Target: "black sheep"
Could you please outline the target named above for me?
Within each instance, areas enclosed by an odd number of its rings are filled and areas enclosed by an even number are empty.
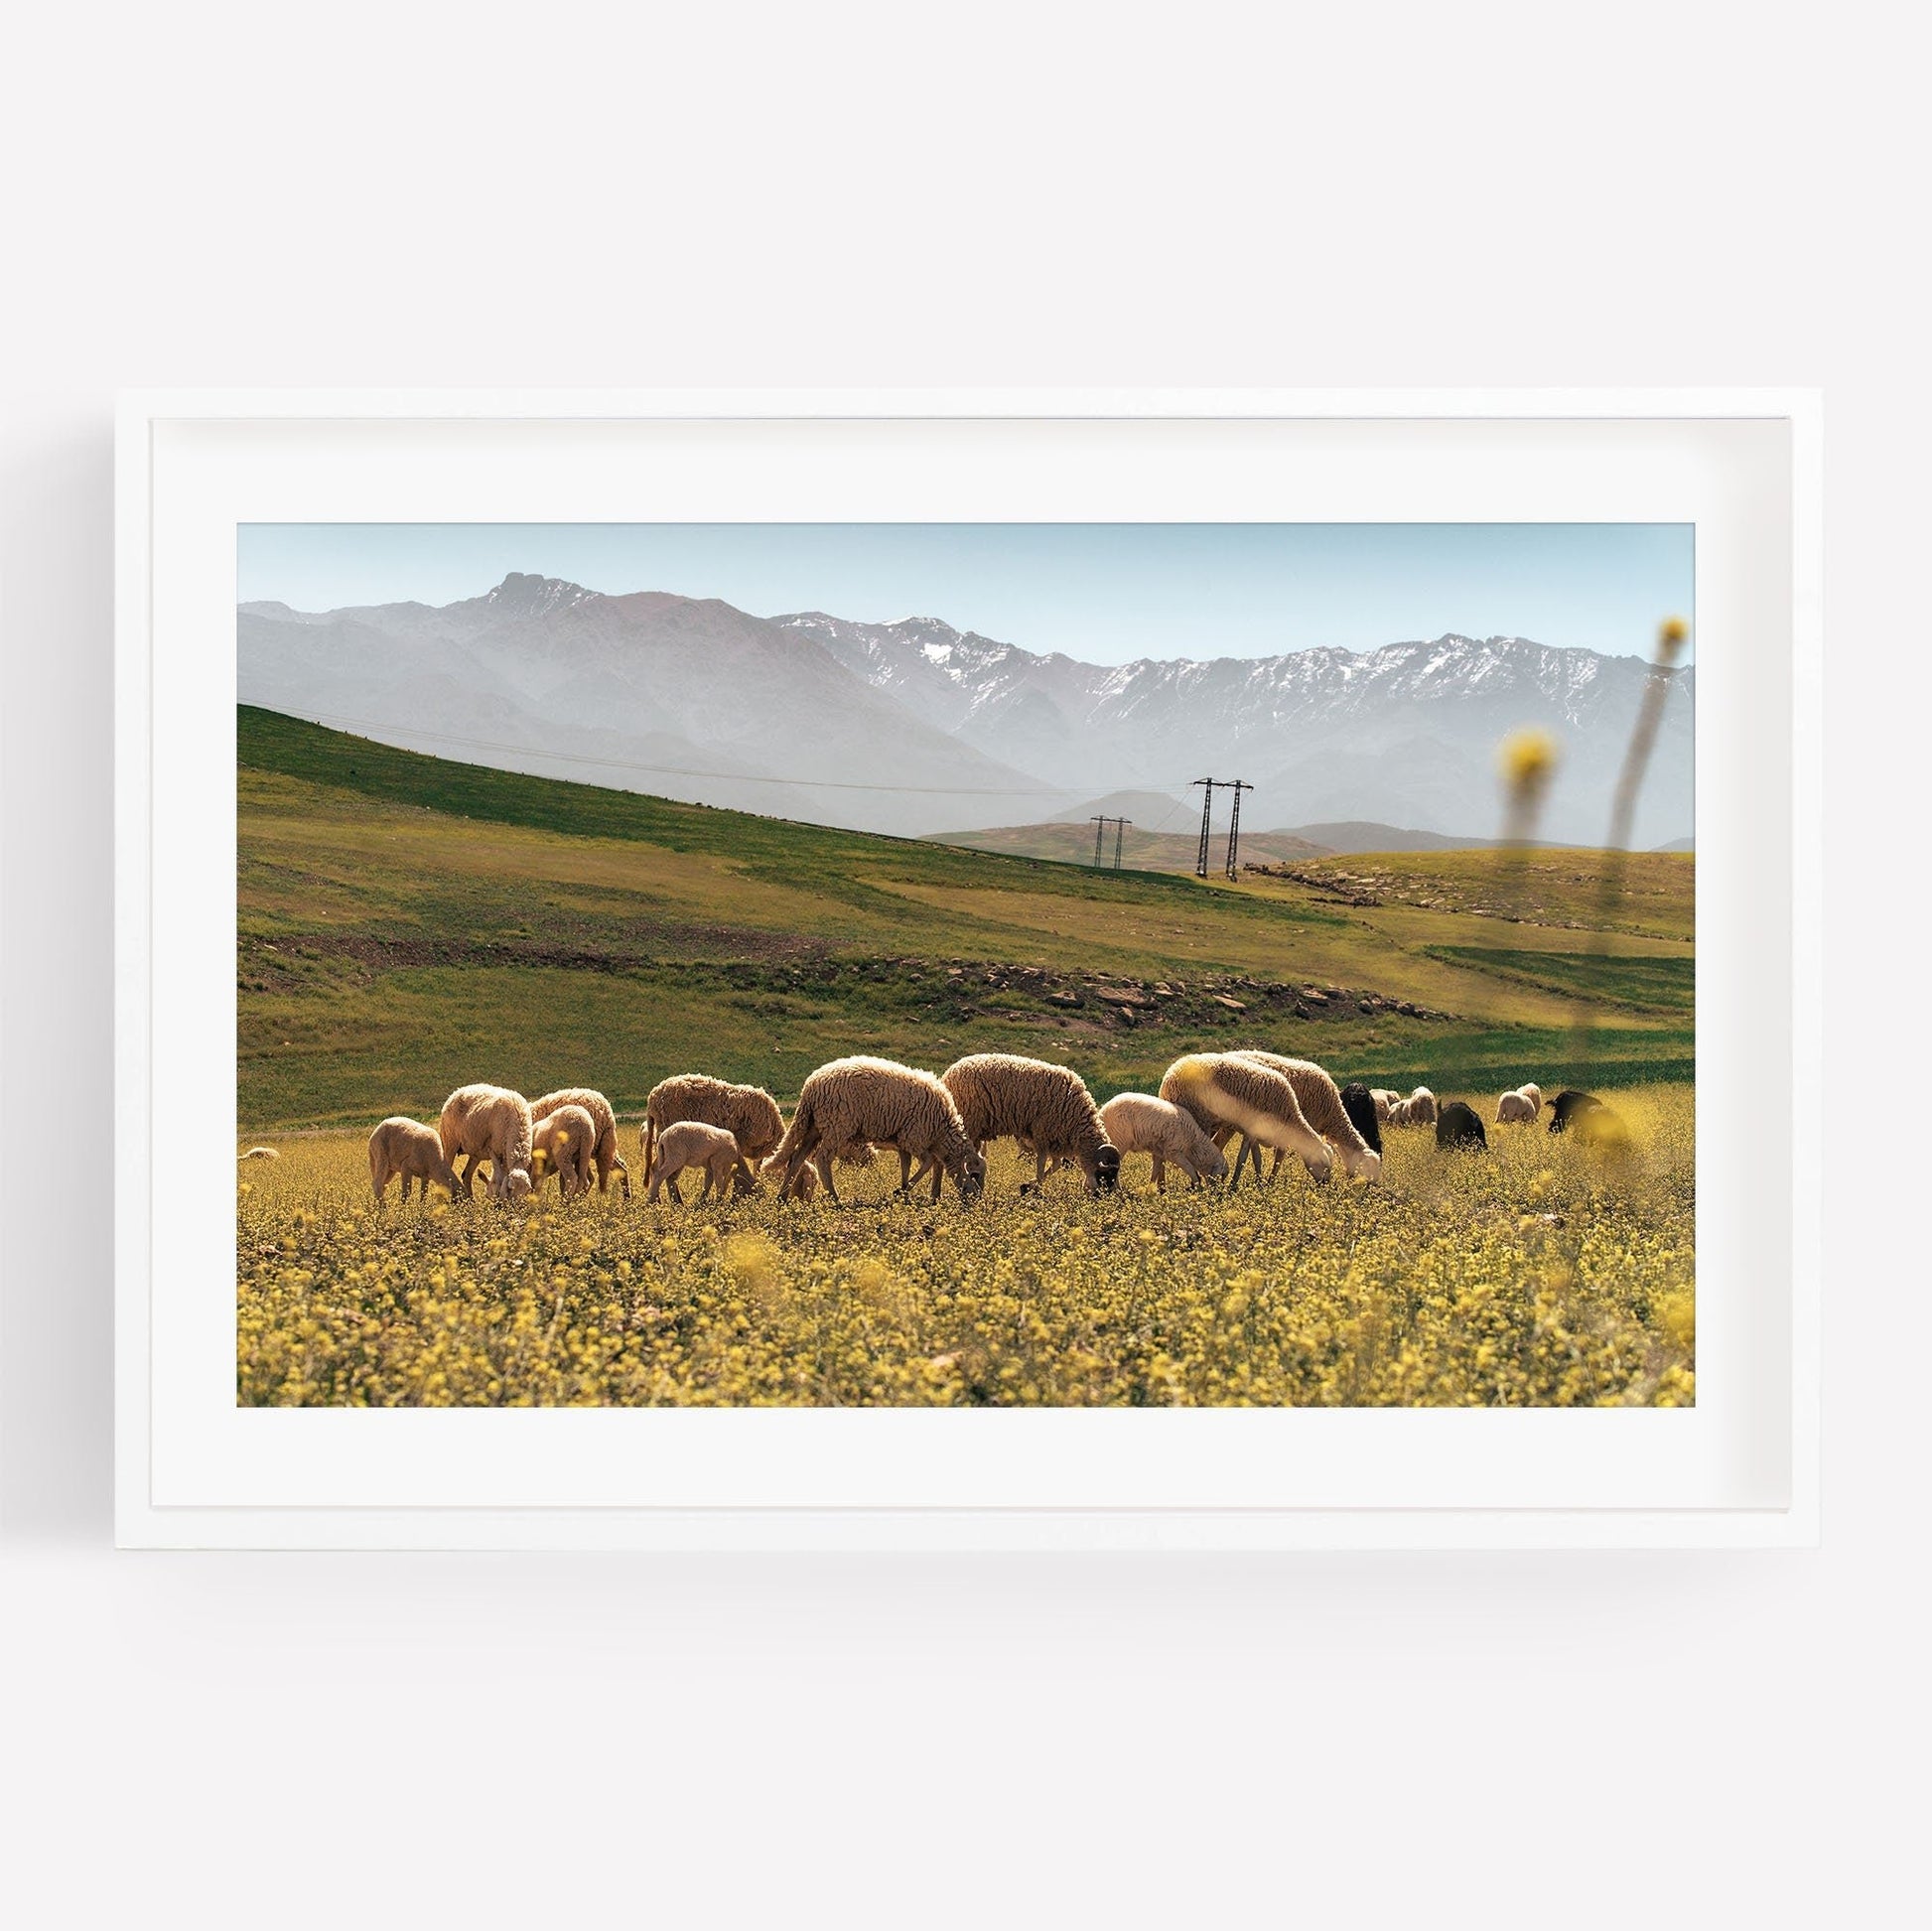
[[[1547,1130],[1552,1134],[1561,1134],[1567,1131],[1576,1115],[1600,1107],[1602,1103],[1593,1095],[1576,1089],[1567,1089],[1545,1103],[1552,1109],[1553,1116]]]
[[[1436,1128],[1438,1149],[1486,1150],[1486,1133],[1479,1115],[1463,1101],[1450,1101],[1441,1107]]]
[[[1379,1156],[1382,1152],[1382,1142],[1374,1101],[1369,1089],[1361,1082],[1351,1082],[1340,1089],[1340,1099],[1345,1113],[1370,1150]]]

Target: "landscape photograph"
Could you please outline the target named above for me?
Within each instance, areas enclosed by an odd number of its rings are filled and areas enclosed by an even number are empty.
[[[244,524],[236,534],[236,1401],[247,1406],[1689,1406],[1696,1400],[1694,532],[1683,524]]]

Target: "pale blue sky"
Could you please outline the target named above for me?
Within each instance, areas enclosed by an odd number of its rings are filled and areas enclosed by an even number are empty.
[[[651,589],[725,601],[761,618],[810,609],[869,622],[925,615],[1031,649],[1114,664],[1145,656],[1259,656],[1323,644],[1358,650],[1454,631],[1479,637],[1503,633],[1622,655],[1648,655],[1662,618],[1693,615],[1693,526],[1688,524],[271,524],[238,531],[238,599],[275,599],[305,611],[413,600],[438,606],[482,594],[513,570],[566,579],[608,594]]]

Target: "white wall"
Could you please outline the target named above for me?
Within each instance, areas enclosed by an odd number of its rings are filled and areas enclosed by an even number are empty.
[[[0,1901],[20,1923],[122,1923],[190,1904],[205,1923],[459,1921],[627,1905],[668,1922],[799,1912],[913,1919],[1335,1911],[1375,1924],[1473,1911],[1500,1921],[1870,1921],[1907,1869],[1925,1683],[1921,1593],[1925,1259],[1887,1226],[1917,1182],[1875,1090],[1918,1075],[1925,978],[1901,938],[1926,899],[1902,786],[1923,767],[1927,390],[1923,365],[1922,51],[1891,7],[1515,6],[1256,8],[448,7],[69,7],[8,16],[0,134],[0,621],[4,622],[7,1168],[0,1315]],[[110,403],[122,384],[1026,383],[1824,383],[1829,407],[1833,1051],[1851,1090],[1831,1182],[1827,1549],[1806,1556],[1025,1562],[116,1557],[109,1545],[108,1173],[36,1108],[109,1102]]]

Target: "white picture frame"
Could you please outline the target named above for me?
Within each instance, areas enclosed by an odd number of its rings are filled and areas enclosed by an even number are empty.
[[[123,397],[117,433],[116,801],[116,1525],[128,1547],[823,1549],[1202,1549],[1809,1545],[1819,1530],[1822,503],[1819,397],[1810,391],[1027,393],[153,393]],[[194,1157],[233,1131],[234,529],[246,521],[1087,520],[1692,520],[1698,527],[1699,1072],[1725,1100],[1699,1110],[1699,1401],[1687,1411],[383,1411],[239,1409],[233,1401],[233,1199],[222,1164]]]

